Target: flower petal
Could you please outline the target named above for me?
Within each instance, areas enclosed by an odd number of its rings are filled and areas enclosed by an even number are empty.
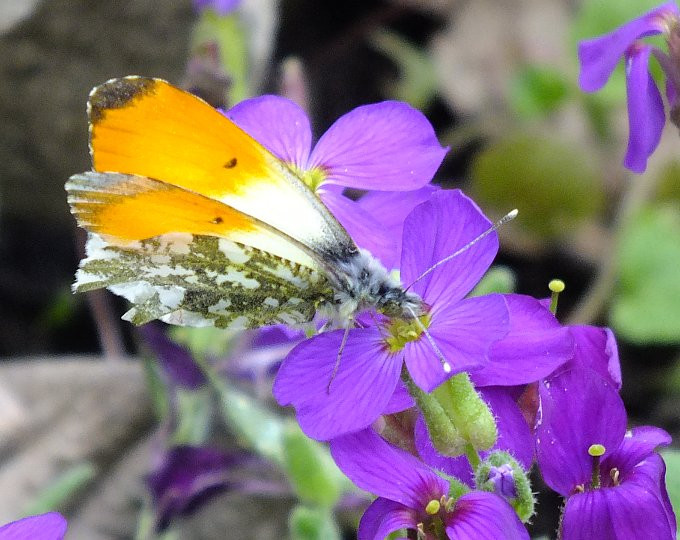
[[[405,349],[405,361],[412,378],[424,391],[429,392],[449,377],[462,371],[471,371],[483,368],[488,363],[488,352],[492,344],[507,333],[508,323],[507,307],[501,295],[494,294],[478,297],[469,298],[445,307],[434,313],[429,329],[430,334],[434,342],[451,368],[451,372],[445,372],[442,366],[442,362],[425,336],[421,336],[418,341],[407,343]]]
[[[338,119],[321,138],[312,152],[308,168],[321,167],[328,173],[327,182],[360,189],[395,190],[411,190],[419,188],[430,182],[448,149],[441,147],[430,123],[422,113],[404,102],[386,101],[357,108]]]
[[[360,521],[357,533],[358,540],[383,540],[391,533],[403,528],[416,528],[418,521],[414,511],[407,507],[399,503],[383,498],[379,498],[371,503],[364,513]]]
[[[330,443],[331,454],[339,468],[360,488],[377,495],[400,503],[414,510],[423,511],[428,502],[433,499],[439,500],[442,495],[448,495],[449,489],[448,483],[432,471],[414,456],[388,443],[370,428],[334,439]]]
[[[394,268],[398,266],[400,259],[404,222],[409,213],[418,205],[428,200],[432,195],[440,190],[439,186],[428,185],[416,190],[400,192],[371,191],[358,200],[358,205],[380,223],[381,229],[393,241],[394,252],[390,254],[371,252],[380,259],[387,268]]]
[[[246,456],[229,455],[216,448],[184,446],[172,448],[166,453],[156,469],[146,479],[153,499],[156,515],[156,530],[165,530],[173,517],[190,513],[209,498],[228,488],[234,482],[233,467],[245,460]]]
[[[634,172],[641,173],[646,169],[648,157],[653,153],[659,143],[665,122],[665,116],[663,102],[660,92],[647,68],[651,47],[647,45],[635,46],[634,52],[626,55],[626,66],[627,100],[629,127],[629,135],[627,151],[624,160],[624,166]]]
[[[344,330],[323,333],[301,343],[292,350],[282,364],[275,381],[273,391],[275,397],[281,405],[292,405],[296,408],[298,421],[306,435],[322,441],[367,427],[383,413],[391,399],[400,377],[402,359],[401,355],[389,355],[383,349],[382,340],[378,329],[372,328],[350,330],[336,373],[333,378]]]
[[[605,458],[602,463],[602,468],[604,469],[616,467],[622,475],[626,475],[631,471],[644,459],[653,453],[660,446],[668,446],[671,442],[671,437],[665,430],[651,426],[643,426],[634,428],[626,433],[622,442],[616,450]]]
[[[226,116],[283,161],[294,165],[300,169],[306,170],[311,147],[312,135],[308,117],[301,107],[286,98],[272,95],[263,96],[244,100],[226,112]]]
[[[207,382],[204,374],[195,362],[189,351],[184,347],[169,339],[159,325],[152,323],[138,327],[144,341],[156,357],[162,369],[172,384],[189,389],[196,389],[202,386]]]
[[[408,392],[408,391],[403,382],[399,381],[391,398],[382,414],[391,414],[404,411],[415,406],[415,402]]]
[[[564,366],[567,369],[575,368],[580,369],[591,369],[610,382],[619,391],[622,385],[621,370],[617,344],[612,331],[605,327],[585,326],[570,326],[569,330],[574,339],[575,348],[573,360]]]
[[[526,470],[530,469],[533,459],[533,436],[519,408],[509,392],[503,387],[488,387],[479,390],[483,398],[489,406],[496,419],[498,431],[498,438],[496,444],[488,451],[480,452],[480,457],[485,460],[489,453],[496,450],[504,450],[510,452]],[[419,416],[415,428],[415,442],[418,453],[425,463],[474,487],[473,472],[472,468],[466,457],[449,457],[439,454],[432,444],[423,417]]]
[[[509,313],[509,331],[507,335],[492,345],[489,354],[489,362],[481,369],[470,375],[476,386],[488,386],[495,385],[510,386],[524,384],[536,381],[547,376],[574,355],[574,344],[568,328],[562,327],[551,312],[543,306],[541,302],[529,296],[512,294],[504,295]]]
[[[368,212],[363,209],[360,205],[341,194],[321,187],[317,192],[323,203],[343,226],[358,246],[367,250],[374,256],[381,260],[386,267],[390,268],[389,264],[395,262],[397,249],[394,236],[390,236],[387,229]]]
[[[446,532],[449,540],[467,540],[471,539],[482,540],[520,540],[529,539],[528,532],[510,505],[499,496],[486,492],[474,491],[464,495],[457,501],[452,513],[448,514],[446,522]]]
[[[587,451],[592,444],[601,444],[606,448],[605,457],[620,445],[626,430],[626,411],[617,390],[608,380],[604,379],[591,370],[583,369],[572,369],[541,382],[539,388],[541,403],[536,432],[537,456],[540,470],[544,480],[552,489],[563,495],[569,495],[576,486],[590,484],[593,460]]]
[[[461,250],[465,250],[433,270],[413,285],[412,289],[434,308],[440,305],[454,302],[463,298],[481,278],[492,262],[498,250],[498,238],[494,231],[465,249],[470,243],[492,226],[475,203],[459,190],[443,190],[432,195],[429,200],[418,206],[410,213],[405,222],[401,266],[401,280],[407,286],[436,264]]]
[[[583,91],[592,92],[599,90],[607,81],[626,50],[636,39],[663,32],[665,18],[678,13],[678,8],[673,1],[664,4],[621,26],[612,32],[598,37],[580,42],[578,48],[578,54],[581,70],[579,77],[579,85]]]
[[[67,528],[67,521],[62,515],[56,512],[51,512],[47,513],[28,517],[10,523],[0,527],[0,540],[60,540],[64,538]]]
[[[573,495],[567,499],[562,525],[562,539],[567,540],[588,540],[596,538],[649,538],[671,540],[675,539],[675,530],[674,517],[668,514],[659,487],[659,476],[658,466],[665,470],[662,460],[657,456],[650,456],[655,459],[643,464],[640,471],[635,471],[638,477],[614,487],[599,489]]]

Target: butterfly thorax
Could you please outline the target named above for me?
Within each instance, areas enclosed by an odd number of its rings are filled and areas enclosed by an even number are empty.
[[[427,306],[417,294],[405,290],[394,276],[374,257],[366,250],[360,249],[348,257],[336,261],[334,265],[336,271],[334,276],[329,276],[330,280],[335,292],[334,297],[334,310],[339,320],[347,320],[353,318],[358,313],[367,309],[373,309],[389,317],[411,318],[425,314],[428,310]]]

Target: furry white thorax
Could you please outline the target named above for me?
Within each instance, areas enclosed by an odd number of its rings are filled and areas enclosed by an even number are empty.
[[[413,318],[414,313],[417,317],[427,312],[427,306],[417,294],[405,291],[399,282],[369,251],[361,248],[349,258],[337,261],[335,266],[337,270],[336,275],[330,278],[335,290],[333,312],[333,317],[340,321],[350,321],[361,311],[372,308],[379,312],[391,317]]]

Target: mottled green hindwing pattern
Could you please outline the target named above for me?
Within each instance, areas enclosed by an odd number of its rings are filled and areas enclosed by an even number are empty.
[[[215,237],[173,233],[142,241],[123,247],[112,246],[96,235],[90,235],[87,247],[88,257],[82,261],[76,277],[75,290],[80,292],[106,287],[131,301],[135,306],[122,317],[138,325],[157,319],[174,324],[197,326],[213,326],[240,329],[279,323],[298,324],[311,320],[320,305],[332,301],[333,293],[323,274],[315,270],[253,248]]]

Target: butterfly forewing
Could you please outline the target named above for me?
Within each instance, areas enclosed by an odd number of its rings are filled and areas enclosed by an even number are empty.
[[[159,79],[128,77],[113,80],[93,89],[88,106],[90,120],[90,143],[94,169],[100,172],[115,172],[148,177],[219,201],[244,214],[265,223],[299,242],[321,258],[354,251],[356,247],[346,232],[309,188],[281,161],[227,118],[202,100]]]

